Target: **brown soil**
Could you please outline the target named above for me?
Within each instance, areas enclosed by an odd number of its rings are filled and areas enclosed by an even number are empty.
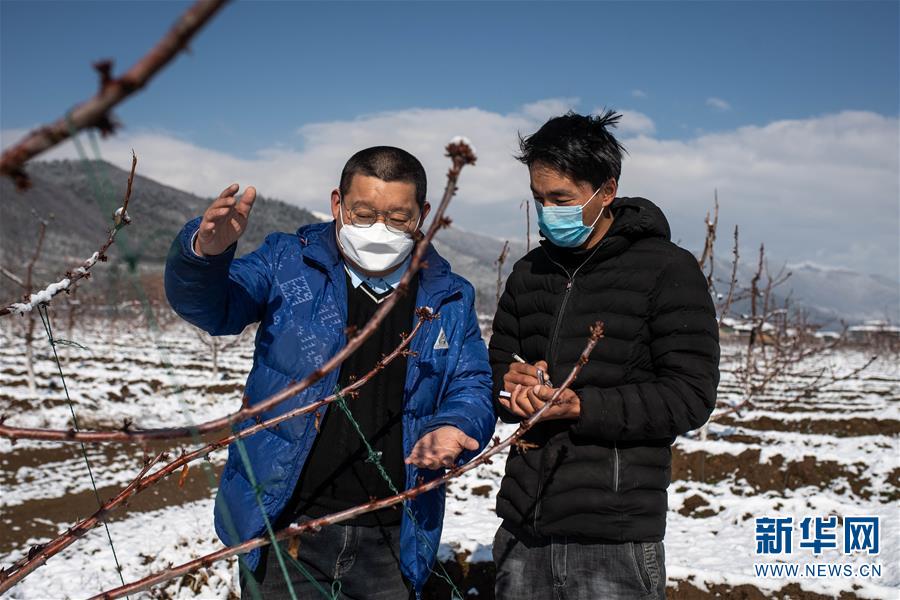
[[[0,527],[5,532],[0,538],[0,554],[9,552],[32,537],[45,538],[55,537],[59,531],[96,511],[97,502],[92,489],[55,498],[31,500],[22,505],[3,506],[0,498]],[[166,480],[132,498],[127,507],[122,507],[111,513],[111,520],[116,520],[134,511],[142,512],[181,504],[210,496],[212,492],[202,466],[195,462],[191,466],[183,488],[176,486],[180,471],[173,474]],[[14,476],[20,467],[27,466],[39,469],[49,463],[81,458],[81,447],[76,444],[64,444],[51,448],[14,448],[0,457],[0,485],[14,485]],[[132,445],[106,444],[91,448],[89,455],[93,466],[114,463],[130,469],[136,475],[140,467],[140,461],[145,451],[149,456],[167,449],[173,459],[181,452],[177,447],[173,448],[171,442],[150,442],[145,449]],[[97,488],[103,502],[121,491],[125,484]],[[200,443],[185,444],[188,449],[225,436],[224,430],[203,436]],[[134,458],[131,460],[123,458],[123,451]],[[10,530],[13,525],[21,527],[19,531]],[[216,483],[219,468],[214,466]]]
[[[442,563],[453,583],[462,594],[465,600],[494,600],[494,586],[495,568],[493,562],[481,562],[473,563],[467,562],[468,552],[456,553],[456,561],[446,561]],[[432,575],[427,582],[423,591],[423,600],[444,600],[451,597],[451,591],[449,585],[438,577]],[[467,593],[473,588],[477,589],[477,594]]]
[[[684,516],[699,518],[705,518],[713,516],[722,510],[717,511],[713,509],[707,500],[696,494],[685,499],[681,508],[678,512]]]
[[[757,417],[751,420],[745,421],[729,415],[716,420],[720,424],[738,426],[749,429],[767,431],[779,431],[831,435],[838,437],[850,437],[872,435],[882,435],[891,436],[900,434],[900,421],[893,419],[881,419],[856,417],[830,420],[824,419],[781,420],[766,416]]]
[[[4,507],[0,520],[4,533],[0,541],[0,554],[5,554],[24,544],[29,538],[51,539],[67,527],[95,512],[98,507],[93,489],[60,497],[32,500],[23,505]],[[108,521],[116,521],[136,512],[145,512],[182,504],[211,496],[213,488],[209,486],[209,481],[199,464],[190,470],[182,488],[178,486],[180,472],[175,472],[166,479],[132,498],[125,507],[121,507],[109,514]],[[104,502],[119,492],[125,486],[106,486],[98,489],[100,497]],[[217,484],[219,467],[213,467]],[[22,528],[18,531],[10,529],[13,524]]]
[[[730,600],[769,600],[773,599],[784,600],[849,600],[858,599],[857,595],[851,592],[842,592],[837,596],[824,595],[804,590],[796,583],[789,584],[777,590],[771,591],[764,591],[754,586],[746,584],[737,586],[731,586],[724,584],[705,584],[709,591],[703,591],[688,581],[676,581],[668,584],[666,596],[670,600],[702,600],[714,598],[722,598]]]
[[[471,493],[476,496],[487,497],[491,494],[493,490],[493,486],[489,485],[482,485],[471,488]]]
[[[224,394],[229,394],[237,392],[242,393],[244,389],[244,384],[240,383],[231,383],[227,384],[219,384],[209,385],[204,388],[207,393]]]
[[[886,481],[890,488],[885,494],[887,497],[887,501],[894,502],[900,500],[900,468],[894,468],[887,478]]]
[[[781,455],[775,455],[766,463],[760,463],[760,449],[748,449],[735,456],[727,453],[711,454],[704,451],[682,452],[677,447],[673,449],[672,470],[672,481],[689,480],[710,483],[745,480],[753,489],[754,493],[769,491],[780,491],[808,486],[824,489],[844,478],[855,495],[868,499],[873,494],[865,475],[866,465],[857,463],[861,475],[834,461],[818,460],[813,456],[806,456],[800,461],[786,461]]]

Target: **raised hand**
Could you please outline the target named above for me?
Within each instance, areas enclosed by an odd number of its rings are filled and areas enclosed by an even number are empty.
[[[197,253],[204,256],[212,256],[220,254],[240,238],[246,229],[249,216],[256,198],[256,189],[251,186],[247,187],[239,201],[234,197],[239,189],[239,184],[235,183],[226,188],[204,213],[199,229],[194,248]]]

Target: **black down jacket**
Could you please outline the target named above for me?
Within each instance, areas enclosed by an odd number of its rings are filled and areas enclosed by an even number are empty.
[[[521,420],[495,401],[514,352],[531,362],[546,359],[552,383],[563,382],[586,344],[591,323],[602,320],[606,331],[572,387],[581,399],[580,419],[541,421],[525,435],[526,443],[511,449],[497,501],[497,514],[511,526],[529,535],[562,535],[607,542],[660,541],[664,537],[671,464],[671,446],[676,436],[705,424],[715,406],[719,356],[718,330],[714,307],[703,274],[692,254],[671,242],[668,223],[659,208],[644,198],[617,198],[612,202],[613,225],[598,245],[586,251],[560,249],[545,241],[517,262],[508,280],[494,320],[489,352],[493,371],[495,408],[504,422]]]

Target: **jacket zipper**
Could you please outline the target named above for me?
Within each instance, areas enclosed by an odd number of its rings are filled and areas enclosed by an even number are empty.
[[[539,535],[537,523],[539,515],[540,499],[540,495],[542,491],[543,463],[543,456],[542,454],[539,466],[538,481],[538,486],[533,515],[533,527],[535,536]]]
[[[617,492],[618,491],[619,477],[619,455],[617,446],[615,441],[613,443],[614,457],[614,491]]]
[[[552,258],[545,248],[545,253],[550,261],[565,273],[568,278],[564,294],[557,317],[552,336],[549,348],[550,352],[550,358],[555,363],[559,331],[564,313],[571,291],[574,286],[574,281],[577,274],[585,264],[587,264],[598,250],[604,245],[607,240],[602,240],[586,259],[570,274],[566,268]],[[550,360],[547,361],[549,366]]]
[[[574,284],[574,274],[569,277],[559,311],[555,325],[553,335],[551,339],[550,350],[550,356],[555,365],[557,351],[558,337],[562,319],[572,289]]]
[[[556,261],[545,251],[547,256],[550,261],[564,272],[568,278],[563,298],[558,313],[549,348],[550,359],[555,363],[559,331],[569,297],[574,286],[575,277],[582,267],[590,261],[593,256],[603,245],[605,241],[604,239],[585,260],[570,274],[567,269]],[[537,524],[540,506],[540,497],[543,487],[544,458],[550,447],[549,440],[542,454],[538,474],[538,484],[533,517],[533,527],[535,535],[539,535]],[[548,367],[550,362],[548,359]]]

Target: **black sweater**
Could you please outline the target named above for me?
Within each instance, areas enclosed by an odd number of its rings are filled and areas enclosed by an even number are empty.
[[[367,461],[368,455],[358,433],[343,411],[334,403],[328,407],[296,488],[288,514],[304,514],[315,518],[368,502],[372,498],[382,498],[393,494],[374,464]],[[358,390],[358,396],[345,399],[347,406],[373,448],[381,454],[381,462],[396,487],[402,491],[406,485],[403,447],[402,414],[407,361],[405,356],[399,356]],[[351,377],[359,377],[371,370],[379,359],[393,350],[411,330],[414,315],[417,281],[415,277],[408,290],[386,317],[381,327],[340,366],[339,384],[342,388],[351,383]],[[379,305],[363,289],[364,284],[354,289],[348,275],[347,282],[348,295],[347,320],[348,326],[360,329],[372,318]],[[400,524],[401,510],[390,507],[379,511],[364,514],[346,523],[367,526]]]
[[[715,407],[719,356],[718,331],[714,307],[701,270],[692,254],[672,243],[667,220],[655,205],[643,198],[616,198],[610,207],[615,220],[603,241],[588,251],[564,250],[546,242],[516,263],[498,307],[489,346],[496,398],[514,352],[531,362],[547,359],[552,382],[563,382],[586,344],[590,325],[599,319],[605,323],[605,337],[601,339],[572,387],[581,399],[580,419],[541,422],[525,436],[537,448],[511,449],[497,502],[497,514],[525,534],[560,535],[604,541],[659,541],[664,537],[672,443],[676,436],[703,425]],[[499,418],[509,423],[520,420],[496,403]]]

